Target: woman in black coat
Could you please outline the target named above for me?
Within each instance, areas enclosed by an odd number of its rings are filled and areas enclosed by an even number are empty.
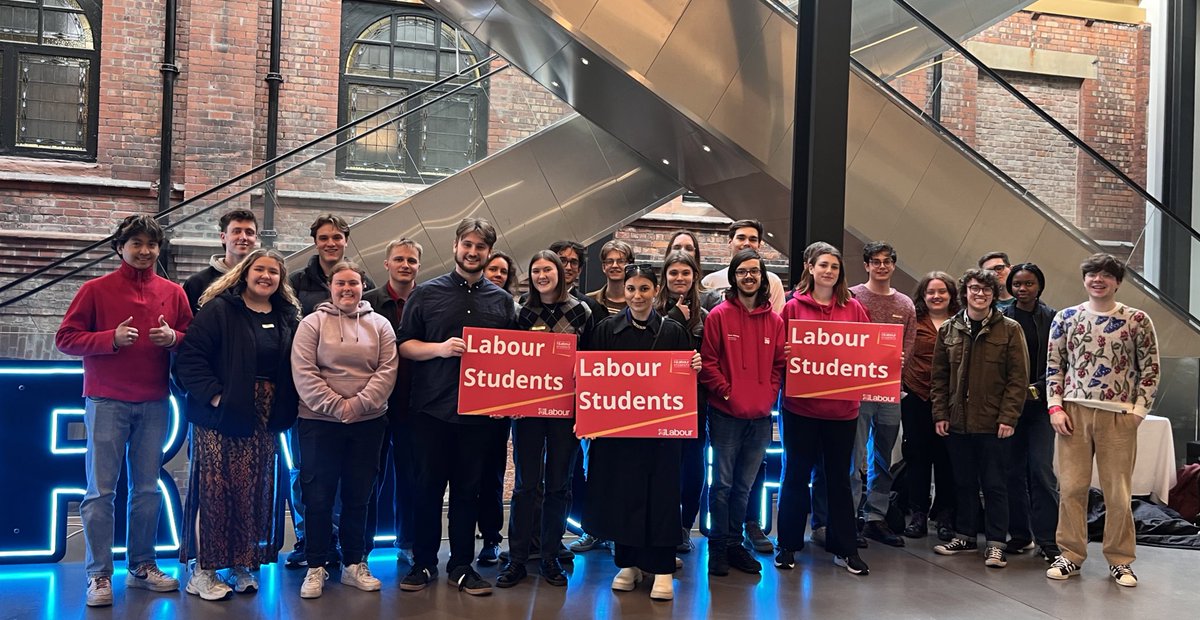
[[[191,462],[180,561],[197,560],[185,591],[208,600],[225,599],[232,593],[258,590],[258,582],[252,572],[262,564],[274,562],[283,543],[281,482],[286,470],[276,457],[277,434],[291,426],[297,414],[297,397],[290,368],[290,347],[299,318],[300,306],[287,281],[284,257],[274,250],[256,250],[209,287],[200,298],[201,306],[175,360],[175,378],[187,394],[187,418],[191,425]],[[229,585],[220,579],[215,570],[231,567]]]
[[[675,551],[680,539],[680,480],[681,442],[677,439],[596,438],[592,440],[589,450],[588,480],[589,496],[604,501],[590,501],[585,505],[584,526],[597,538],[614,541],[614,561],[620,570],[611,587],[620,591],[632,591],[644,573],[655,576],[651,597],[657,600],[670,600],[673,596],[673,575],[676,565]],[[659,283],[650,265],[628,265],[625,271],[626,310],[602,320],[592,332],[588,348],[592,350],[636,350],[683,351],[692,350],[691,339],[682,325],[655,312],[653,306]],[[699,371],[701,357],[695,352],[692,362],[693,370]]]

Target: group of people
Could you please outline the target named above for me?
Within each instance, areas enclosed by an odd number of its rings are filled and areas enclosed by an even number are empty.
[[[150,215],[131,215],[119,223],[112,243],[122,265],[80,288],[55,339],[61,352],[83,357],[88,486],[81,506],[87,550],[87,605],[112,605],[114,496],[123,460],[129,462],[128,586],[166,592],[180,585],[155,564],[160,448],[166,436],[169,380],[186,393],[191,459],[179,560],[191,565],[185,591],[211,601],[258,589],[257,568],[277,560],[285,536],[284,499],[289,499],[297,543],[286,564],[306,570],[300,597],[319,598],[333,569],[347,586],[371,592],[382,587],[369,568],[385,481],[394,485],[397,557],[411,566],[398,587],[419,592],[437,580],[444,497],[449,489],[449,583],[468,595],[489,595],[494,587],[473,566],[501,563],[494,586],[510,589],[527,578],[530,560],[548,585],[567,586],[563,561],[593,548],[611,548],[616,566],[612,589],[629,592],[648,580],[652,599],[671,600],[680,554],[689,553],[705,481],[705,447],[712,450],[707,566],[711,576],[763,570],[753,552],[773,554],[776,568],[793,569],[807,531],[852,575],[870,573],[860,551],[871,539],[895,547],[937,531],[939,555],[975,551],[982,529],[985,565],[1003,568],[1009,554],[1040,549],[1052,580],[1078,575],[1087,554],[1086,513],[1093,452],[1106,497],[1129,497],[1137,426],[1153,405],[1159,369],[1154,329],[1146,313],[1115,302],[1125,266],[1109,254],[1092,255],[1080,268],[1088,301],[1057,313],[1040,300],[1046,284],[1041,268],[991,252],[959,278],[935,271],[922,278],[911,298],[891,286],[898,254],[888,243],[868,243],[862,252],[866,283],[851,287],[840,249],[820,241],[809,246],[790,293],[758,252],[765,233],[759,221],[741,219],[729,225],[729,265],[702,278],[699,241],[689,230],[672,233],[660,265],[637,263],[628,243],[612,239],[600,249],[607,283],[587,295],[578,286],[587,251],[577,242],[559,241],[529,258],[527,294],[518,294],[514,259],[494,249],[497,233],[488,221],[466,217],[455,230],[453,270],[417,285],[423,247],[403,237],[386,246],[387,281],[377,287],[346,254],[350,225],[336,214],[318,216],[310,231],[317,251],[304,270],[289,275],[283,255],[257,246],[257,221],[251,211],[234,210],[219,221],[223,252],[180,287],[154,272],[164,231]],[[457,409],[464,326],[572,334],[581,350],[689,350],[696,380],[698,436],[686,439],[577,438],[572,420],[461,415]],[[762,533],[759,494],[789,352],[785,326],[790,319],[891,323],[903,325],[902,399],[896,403],[784,397],[778,418],[784,451],[775,544]],[[1128,502],[1110,501],[1103,550],[1117,584],[1135,586],[1133,518]],[[892,453],[902,426],[909,520],[899,535],[886,523],[893,489]],[[506,552],[501,552],[503,480],[510,436],[515,473]],[[586,533],[568,547],[561,541],[574,503]],[[294,469],[282,467],[276,438],[286,431]],[[1050,466],[1057,448],[1059,475]]]

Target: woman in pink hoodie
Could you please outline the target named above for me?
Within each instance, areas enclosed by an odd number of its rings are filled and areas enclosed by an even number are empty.
[[[835,563],[853,574],[866,575],[870,570],[857,551],[855,513],[849,482],[851,455],[857,430],[858,401],[786,397],[780,419],[784,452],[784,461],[779,498],[779,531],[775,566],[781,569],[795,568],[794,552],[803,548],[805,527],[811,507],[809,484],[814,466],[822,462],[826,474],[828,515],[826,549],[835,555]],[[847,285],[840,251],[828,243],[816,242],[805,251],[806,265],[793,298],[784,306],[783,317],[785,322],[795,319],[869,323],[870,319],[866,311],[851,295]]]

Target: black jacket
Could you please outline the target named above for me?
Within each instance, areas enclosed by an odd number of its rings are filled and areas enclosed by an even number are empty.
[[[175,359],[174,370],[177,383],[187,394],[186,416],[190,423],[217,430],[226,436],[247,437],[254,433],[256,422],[256,414],[254,389],[257,366],[252,313],[233,289],[223,293],[204,305],[191,324]],[[293,384],[290,362],[291,343],[298,323],[290,308],[274,300],[280,337],[280,354],[273,406],[268,419],[268,431],[279,432],[291,427],[297,415],[298,396]],[[210,406],[211,398],[221,393],[221,401],[217,407]]]
[[[1029,359],[1029,384],[1036,386],[1039,394],[1039,401],[1046,402],[1046,375],[1049,333],[1050,325],[1057,311],[1044,303],[1039,299],[1033,314],[1034,323],[1038,341],[1032,345],[1036,355],[1036,359]],[[1016,311],[1015,303],[1004,309],[1003,315],[1016,321]]]
[[[289,277],[289,282],[301,304],[302,316],[306,316],[314,311],[317,305],[325,301],[330,301],[331,295],[327,278],[320,264],[319,256],[313,255],[309,260],[304,270],[293,272]],[[363,287],[364,292],[376,288],[369,276],[364,276]]]

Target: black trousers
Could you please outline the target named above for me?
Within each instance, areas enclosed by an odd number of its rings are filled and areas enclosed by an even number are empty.
[[[368,511],[368,524],[367,553],[375,548],[374,539],[377,534],[379,504],[384,495],[385,485],[389,483],[393,485],[393,526],[396,537],[396,548],[412,550],[413,506],[417,494],[412,457],[411,427],[406,414],[390,418],[379,455],[379,471]],[[393,475],[390,479],[387,475],[389,469]]]
[[[485,467],[483,456],[493,447],[494,429],[485,424],[457,424],[440,420],[423,413],[411,413],[414,472],[418,493],[414,509],[413,553],[415,567],[431,568],[437,566],[437,555],[440,547],[443,499],[449,485],[449,534],[451,555],[447,563],[447,571],[473,562],[475,550],[475,527],[477,522],[480,489]]]
[[[1009,497],[1009,535],[1012,540],[1020,542],[1034,541],[1040,546],[1052,551],[1058,548],[1055,542],[1058,519],[1059,496],[1057,479],[1053,469],[1055,434],[1049,420],[1046,403],[1041,401],[1026,401],[1014,435],[1009,439],[1010,463],[1008,479]]]
[[[1008,485],[1007,473],[1009,444],[1012,438],[1000,440],[994,433],[976,433],[966,434],[952,433],[945,439],[955,473],[957,506],[955,529],[959,536],[973,542],[980,531],[978,501],[981,487],[984,499],[984,533],[989,544],[1005,546],[1009,524]]]
[[[908,508],[911,512],[931,515],[940,522],[952,523],[956,508],[954,476],[944,438],[935,434],[931,403],[910,392],[901,402],[901,409],[903,430],[902,453],[907,466],[906,474],[908,482]],[[931,506],[931,477],[936,489]]]
[[[826,495],[828,510],[826,549],[837,556],[849,556],[857,554],[855,509],[851,492],[849,476],[851,456],[857,431],[858,418],[846,420],[827,420],[803,416],[784,410],[779,417],[784,448],[783,470],[779,498],[778,545],[787,549],[800,550],[804,545],[804,535],[811,506],[809,485],[814,467],[818,462],[822,464],[826,473]]]
[[[559,547],[566,525],[567,514],[571,503],[571,484],[579,447],[573,428],[574,420],[526,418],[513,421],[512,426],[515,484],[510,507],[509,538],[509,551],[511,562],[524,563],[529,559],[531,543],[535,536],[540,540],[540,548],[551,558]],[[537,493],[540,485],[544,493]]]
[[[510,420],[489,420],[487,425],[491,433],[491,439],[488,447],[484,454],[484,472],[479,491],[478,522],[479,531],[485,544],[499,544],[503,539],[501,532],[503,525],[503,499],[504,483],[508,460],[508,440],[510,432]]]
[[[387,421],[382,417],[371,420],[350,424],[303,419],[299,420],[301,460],[300,481],[304,499],[307,555],[310,566],[324,566],[332,557],[333,512],[340,485],[341,509],[339,533],[344,565],[358,564],[366,558],[367,514],[379,466],[378,456]]]
[[[615,565],[619,568],[627,568],[636,567],[643,571],[654,575],[665,574],[673,574],[675,570],[675,547],[637,547],[618,543],[614,543],[613,552]]]
[[[698,423],[698,433],[696,438],[682,440],[681,479],[681,519],[683,527],[689,530],[693,527],[699,513],[706,480],[707,465],[705,455],[708,442],[707,432],[706,407],[701,404]]]

